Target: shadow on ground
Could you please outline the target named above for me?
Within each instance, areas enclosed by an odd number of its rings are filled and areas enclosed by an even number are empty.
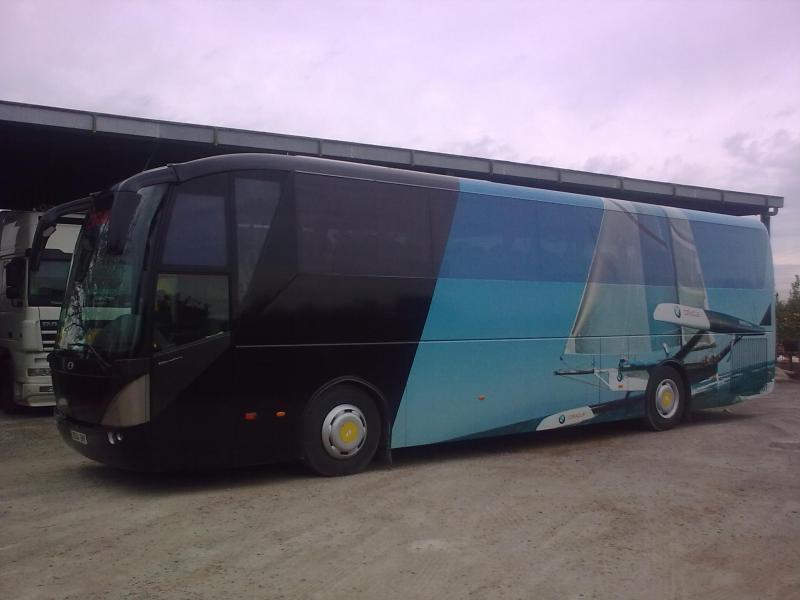
[[[538,432],[509,435],[498,437],[468,440],[394,450],[394,466],[398,468],[437,461],[462,459],[500,452],[509,453],[528,451],[539,448],[543,450],[577,447],[627,435],[653,435],[638,419],[605,423],[584,425]],[[726,410],[715,410],[694,412],[690,419],[681,424],[680,427],[703,427],[727,422],[750,419],[753,415],[730,412]]]
[[[320,480],[299,462],[221,469],[157,472],[139,472],[127,471],[91,462],[82,462],[74,473],[88,485],[109,485],[124,488],[132,494],[167,494],[260,486],[303,480],[315,483]],[[431,463],[485,457],[493,454],[576,448],[606,440],[631,435],[654,435],[635,420],[630,420],[490,438],[469,440],[393,450],[393,469],[406,469]],[[728,422],[752,418],[752,415],[729,412],[725,410],[695,412],[690,420],[681,426],[693,429]],[[370,472],[388,469],[386,462],[377,457]]]

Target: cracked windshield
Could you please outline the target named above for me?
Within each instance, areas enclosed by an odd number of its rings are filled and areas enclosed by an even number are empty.
[[[76,249],[74,265],[61,314],[62,323],[57,342],[57,349],[83,350],[84,355],[91,354],[100,359],[125,357],[132,354],[138,340],[141,311],[137,303],[138,288],[149,236],[148,231],[167,185],[143,187],[139,192],[139,202],[130,222],[125,247],[121,253],[113,253],[109,247],[109,228],[111,217],[111,206],[99,207],[88,214]]]

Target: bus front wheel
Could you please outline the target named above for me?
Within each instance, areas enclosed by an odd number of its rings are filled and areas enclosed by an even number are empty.
[[[681,420],[687,400],[686,389],[682,375],[673,367],[666,365],[661,365],[651,373],[647,387],[645,413],[644,421],[648,428],[657,431],[662,431],[675,427]]]
[[[340,385],[324,392],[311,400],[306,410],[303,425],[303,450],[304,462],[315,472],[324,476],[337,476],[354,474],[364,469],[374,457],[380,440],[381,420],[377,407],[368,393],[351,385]]]

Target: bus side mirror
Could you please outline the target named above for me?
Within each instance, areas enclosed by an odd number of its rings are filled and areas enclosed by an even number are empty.
[[[20,298],[19,288],[12,286],[7,286],[5,294],[8,300],[15,300]]]

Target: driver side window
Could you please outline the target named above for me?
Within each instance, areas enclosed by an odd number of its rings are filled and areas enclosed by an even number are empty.
[[[162,265],[158,276],[153,311],[153,343],[155,351],[162,351],[226,333],[230,327],[230,320],[226,203],[228,180],[226,173],[189,180],[177,188],[174,198],[163,250]]]
[[[226,276],[190,274],[161,274],[158,278],[154,311],[154,343],[157,350],[161,351],[224,333],[229,330],[228,280]]]

